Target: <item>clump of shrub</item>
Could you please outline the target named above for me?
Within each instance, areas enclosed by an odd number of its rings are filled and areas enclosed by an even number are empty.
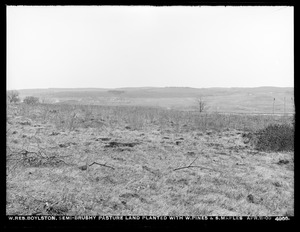
[[[7,91],[7,102],[10,103],[16,103],[20,102],[20,99],[19,92],[14,90],[10,90],[12,91]]]
[[[28,96],[24,98],[23,102],[27,104],[34,105],[38,103],[39,103],[39,98],[37,97],[32,96]]]
[[[258,131],[256,134],[255,145],[256,149],[262,151],[294,151],[294,127],[290,125],[286,124],[272,124],[274,125],[270,125],[263,129]]]

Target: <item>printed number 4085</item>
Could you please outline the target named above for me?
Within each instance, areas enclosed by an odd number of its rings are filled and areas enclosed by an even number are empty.
[[[290,220],[287,216],[283,217],[276,217],[275,220],[277,221],[281,221]]]

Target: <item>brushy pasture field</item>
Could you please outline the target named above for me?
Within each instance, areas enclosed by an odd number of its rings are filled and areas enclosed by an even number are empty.
[[[256,149],[251,139],[256,131],[272,124],[292,124],[292,117],[207,114],[166,110],[155,108],[131,107],[50,105],[45,104],[35,105],[16,104],[7,106],[7,191],[6,214],[11,215],[133,215],[214,215],[240,216],[248,215],[263,216],[294,215],[294,152],[267,152]]]

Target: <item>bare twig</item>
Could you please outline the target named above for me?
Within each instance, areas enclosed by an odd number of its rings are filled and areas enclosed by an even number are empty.
[[[187,166],[173,169],[173,171],[179,170],[187,168],[196,167],[204,169],[212,170],[213,171],[217,171],[215,170],[210,168],[202,167],[204,166],[194,165],[192,167],[192,165],[198,158],[197,156],[192,163],[191,163]]]
[[[6,131],[6,136],[8,133],[11,129],[12,128],[10,128],[9,127]]]
[[[192,165],[198,158],[197,156],[192,163],[191,163],[187,166],[174,169],[173,171],[182,169],[191,167],[195,167],[197,166],[192,166]]]
[[[187,167],[190,167],[198,158],[197,156],[196,159]]]
[[[67,165],[69,164],[64,161],[65,160],[60,159],[56,159],[56,161],[58,161],[62,162]]]
[[[212,170],[213,171],[217,171],[213,169],[200,166],[196,165],[198,166],[190,166],[189,164],[189,166],[177,168],[172,170],[174,171],[179,170],[187,168],[196,167],[204,169]]]
[[[105,164],[101,164],[96,162],[94,162],[88,166],[91,166],[95,164],[99,164],[97,165],[103,166],[114,169],[114,168]]]

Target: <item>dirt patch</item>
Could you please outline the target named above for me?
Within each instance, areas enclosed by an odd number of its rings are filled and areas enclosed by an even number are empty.
[[[140,143],[134,142],[122,142],[113,141],[109,142],[107,145],[103,146],[107,148],[124,147],[133,147],[139,144]]]

